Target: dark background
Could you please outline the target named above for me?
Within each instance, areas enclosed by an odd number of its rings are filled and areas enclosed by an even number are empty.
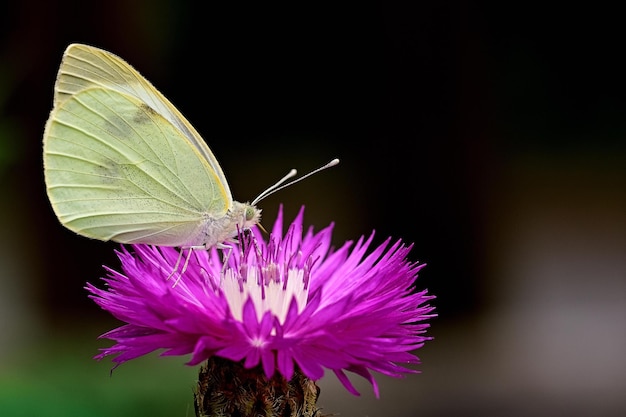
[[[201,133],[222,164],[236,200],[250,200],[293,167],[304,173],[338,156],[342,164],[260,202],[269,226],[281,201],[290,217],[305,203],[306,221],[319,229],[334,220],[336,245],[376,230],[378,243],[389,236],[414,244],[410,260],[428,263],[417,284],[435,294],[438,318],[432,321],[434,340],[420,352],[423,374],[400,381],[381,376],[382,400],[373,400],[366,385],[361,389],[366,398],[354,399],[335,386],[332,374],[322,381],[325,412],[339,411],[345,416],[541,415],[621,415],[626,409],[621,393],[626,386],[626,265],[626,131],[623,51],[624,29],[618,9],[470,2],[261,3],[218,5],[173,0],[114,2],[13,1],[0,16],[0,178],[4,195],[0,206],[2,289],[0,304],[0,386],[15,387],[16,374],[26,382],[0,396],[0,407],[15,415],[29,408],[26,392],[39,389],[40,378],[25,371],[45,358],[53,386],[61,375],[76,383],[103,379],[112,390],[134,371],[116,371],[117,378],[108,378],[108,362],[88,371],[90,356],[109,341],[95,341],[97,335],[117,324],[87,299],[83,285],[103,275],[102,264],[116,266],[115,244],[91,241],[66,230],[58,223],[46,198],[41,159],[41,135],[52,104],[53,85],[63,51],[70,42],[81,42],[104,48],[124,58],[166,95]],[[186,371],[180,391],[153,395],[188,416],[194,374],[182,367],[183,359],[144,361],[148,370],[134,373],[138,385],[169,368],[164,384]],[[137,388],[128,388],[129,401],[116,396],[104,403],[120,404],[116,415],[133,415],[130,404],[144,410],[153,400],[137,400]],[[24,414],[47,416],[76,405],[76,396],[54,396],[54,406]],[[81,358],[66,363],[50,352],[80,352]],[[71,374],[73,368],[84,369],[85,375]]]

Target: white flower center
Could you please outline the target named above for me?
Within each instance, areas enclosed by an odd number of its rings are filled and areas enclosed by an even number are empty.
[[[308,293],[308,287],[304,277],[304,270],[293,268],[288,270],[286,276],[281,264],[272,263],[262,268],[255,266],[249,266],[240,272],[229,268],[224,273],[222,279],[222,289],[234,317],[238,320],[243,321],[243,306],[250,297],[254,304],[258,320],[268,311],[275,315],[282,324],[286,318],[291,301],[295,298],[298,308],[298,312],[302,311],[306,305]]]

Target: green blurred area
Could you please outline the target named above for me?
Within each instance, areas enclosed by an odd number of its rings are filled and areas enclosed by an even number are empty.
[[[98,362],[89,358],[89,354],[98,353],[93,350],[94,342],[79,338],[75,335],[65,340],[41,344],[26,354],[22,353],[8,363],[3,363],[0,373],[0,415],[15,417],[55,417],[78,416],[101,417],[109,416],[193,416],[193,391],[197,377],[196,368],[183,365],[186,358],[160,358],[153,354],[120,366],[111,373],[112,363],[108,358]],[[98,344],[103,347],[110,342],[101,340]],[[75,329],[78,334],[84,331]]]

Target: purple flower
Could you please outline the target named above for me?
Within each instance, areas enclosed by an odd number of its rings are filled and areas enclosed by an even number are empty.
[[[234,361],[242,361],[246,369],[260,365],[268,379],[277,371],[289,381],[296,366],[310,379],[317,380],[323,376],[324,368],[332,370],[351,393],[359,395],[344,372],[353,372],[369,380],[378,397],[378,388],[370,370],[394,377],[417,372],[401,365],[419,363],[419,359],[410,352],[422,346],[431,337],[423,336],[429,325],[423,321],[434,316],[433,309],[428,303],[433,297],[415,289],[414,282],[422,266],[406,260],[410,248],[398,241],[392,244],[390,238],[374,249],[369,249],[373,236],[346,243],[336,250],[331,247],[332,225],[315,234],[311,226],[303,237],[303,208],[283,236],[282,207],[268,240],[254,227],[249,234],[242,233],[229,254],[214,248],[208,251],[193,250],[182,276],[169,278],[179,260],[179,252],[173,248],[135,245],[132,252],[123,246],[119,254],[123,273],[109,269],[104,291],[88,283],[87,288],[98,305],[126,324],[101,336],[115,341],[116,345],[104,349],[96,358],[117,354],[113,361],[119,364],[159,349],[164,349],[163,355],[192,355],[188,365],[196,365],[215,355]],[[228,255],[226,266],[221,261]],[[187,256],[185,251],[181,265]]]

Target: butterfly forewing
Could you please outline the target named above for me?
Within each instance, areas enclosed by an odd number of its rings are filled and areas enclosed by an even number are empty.
[[[177,128],[185,139],[200,152],[216,174],[225,189],[229,205],[232,201],[231,193],[222,170],[214,155],[201,137],[193,127],[171,103],[142,76],[126,62],[115,55],[103,50],[80,44],[72,44],[67,48],[59,71],[55,88],[55,106],[63,102],[73,95],[88,88],[99,87],[109,90],[113,90],[136,98],[150,107]]]

